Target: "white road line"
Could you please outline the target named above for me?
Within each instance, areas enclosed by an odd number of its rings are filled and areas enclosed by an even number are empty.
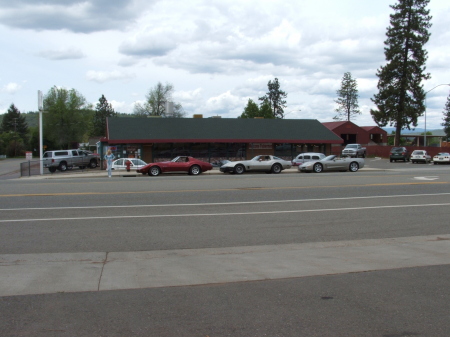
[[[189,217],[212,216],[237,216],[250,215],[273,214],[300,213],[319,212],[342,211],[350,211],[348,210],[356,211],[372,209],[404,208],[423,207],[450,206],[450,203],[443,203],[439,204],[422,204],[400,205],[375,206],[367,207],[336,208],[326,209],[318,209],[279,211],[246,212],[218,213],[201,213],[197,214],[193,213],[181,214],[171,214],[149,215],[118,216],[88,217],[66,218],[50,218],[22,219],[0,220],[0,223],[23,222],[56,221],[65,221],[88,220],[117,219],[146,218],[157,218],[180,217]]]
[[[203,207],[204,206],[236,205],[247,204],[259,204],[282,203],[307,202],[325,201],[346,200],[380,199],[385,198],[412,197],[441,196],[450,195],[450,193],[435,193],[431,194],[423,194],[401,195],[370,196],[358,197],[331,198],[311,199],[302,199],[280,200],[252,201],[211,203],[181,204],[162,204],[140,205],[129,205],[83,206],[57,207],[27,208],[20,208],[0,209],[0,211],[12,211],[43,210],[51,210],[74,209],[94,209],[117,208],[143,208],[166,207],[174,207],[197,206]]]

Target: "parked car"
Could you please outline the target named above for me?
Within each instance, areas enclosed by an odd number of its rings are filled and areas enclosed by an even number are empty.
[[[303,164],[298,167],[299,172],[312,172],[319,173],[325,171],[341,171],[343,172],[348,171],[355,172],[364,167],[365,163],[364,158],[358,158],[344,157],[340,158],[335,155],[330,155],[321,160],[315,161],[311,161]]]
[[[99,155],[85,150],[72,149],[70,150],[64,150],[46,151],[43,155],[43,167],[48,169],[53,174],[57,169],[63,172],[74,167],[78,167],[82,169],[86,167],[95,168],[98,166],[99,160]]]
[[[144,166],[148,164],[147,163],[140,159],[134,158],[122,158],[114,161],[113,160],[112,166],[112,170],[126,170],[126,162],[130,160],[130,168],[131,170],[135,170]]]
[[[136,170],[136,172],[144,174],[148,174],[150,176],[157,176],[162,173],[173,172],[183,172],[187,173],[191,175],[199,175],[200,173],[213,169],[211,164],[194,158],[189,156],[178,156],[170,161],[150,163]]]
[[[292,165],[290,161],[287,161],[272,155],[260,155],[256,156],[250,160],[237,161],[233,161],[225,164],[220,167],[220,172],[227,172],[232,173],[241,174],[247,171],[264,171],[268,173],[280,173],[282,170],[291,168]]]
[[[297,155],[297,157],[292,160],[292,165],[294,166],[298,166],[306,162],[312,161],[316,161],[322,159],[326,157],[325,154],[321,153],[316,153],[313,152],[309,153],[304,153]]]
[[[437,155],[433,157],[433,161],[434,165],[438,165],[436,164],[441,163],[449,164],[450,162],[450,153],[446,152],[441,152],[443,153],[438,153]]]
[[[427,163],[431,162],[431,157],[432,156],[428,155],[427,151],[423,150],[415,150],[411,153],[411,157],[410,158],[412,163],[416,163],[421,162]]]
[[[396,161],[398,160],[402,160],[405,162],[409,161],[410,159],[410,155],[408,150],[404,147],[393,147],[390,151],[390,162]]]
[[[345,148],[342,151],[341,155],[344,156],[353,157],[357,158],[360,157],[365,158],[366,156],[366,148],[361,146],[361,144],[347,144]]]

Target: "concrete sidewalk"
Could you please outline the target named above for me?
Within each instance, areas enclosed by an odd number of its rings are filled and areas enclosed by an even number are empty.
[[[31,254],[10,254],[0,255],[0,296],[9,296],[66,292],[96,291],[194,285],[290,278],[358,272],[450,264],[450,234],[411,237],[311,243],[200,249],[126,252],[94,252]]]
[[[38,175],[31,176],[21,177],[21,179],[57,179],[80,178],[93,178],[108,177],[107,171],[98,169],[92,170],[87,169],[83,170],[75,170],[70,172],[66,172],[62,173],[58,171],[52,174],[46,173],[42,176]],[[124,170],[119,171],[113,170],[112,173],[113,178],[130,177],[138,177],[147,176],[142,174],[131,171],[132,172],[127,172]],[[203,175],[229,175],[229,173],[224,173],[220,172],[219,168],[213,168],[213,170],[207,171],[200,174]],[[300,174],[296,166],[295,168],[287,169],[282,171],[281,174]],[[361,171],[383,171],[383,169],[379,169],[366,167],[359,170]],[[184,173],[164,173],[163,176],[166,175],[187,175]],[[253,174],[265,174],[262,172],[250,172]]]

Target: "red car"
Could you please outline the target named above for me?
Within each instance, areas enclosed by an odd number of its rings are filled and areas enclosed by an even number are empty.
[[[212,170],[212,165],[209,163],[195,159],[195,158],[187,156],[178,156],[170,161],[162,162],[150,163],[136,170],[136,172],[144,174],[148,174],[150,176],[157,176],[162,173],[171,172],[185,172],[191,175],[197,175],[208,170]]]

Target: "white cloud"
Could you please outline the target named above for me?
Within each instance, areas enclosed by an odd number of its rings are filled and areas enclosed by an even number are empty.
[[[14,94],[19,91],[22,87],[22,86],[16,83],[15,83],[12,82],[7,84],[2,87],[2,91],[6,92],[10,94]]]
[[[116,70],[112,70],[114,71],[88,71],[86,75],[86,78],[90,81],[92,81],[100,83],[117,80],[129,80],[135,77],[135,74]]]
[[[74,48],[66,48],[68,49],[52,50],[45,50],[38,53],[37,54],[38,56],[52,60],[61,60],[80,59],[86,57],[86,56],[80,49]]]

